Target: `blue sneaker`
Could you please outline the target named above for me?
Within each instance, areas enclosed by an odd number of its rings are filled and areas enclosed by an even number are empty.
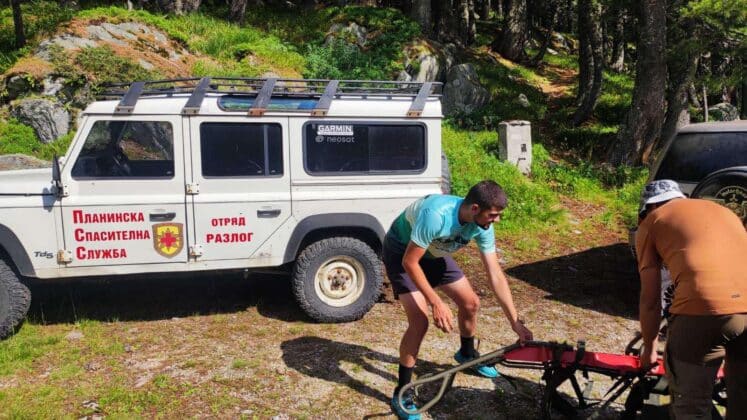
[[[393,395],[391,402],[392,409],[399,419],[406,420],[421,420],[421,414],[409,414],[403,410],[400,406],[398,402],[398,392]],[[413,403],[412,394],[406,392],[403,398],[402,405],[408,410],[417,410],[417,406]]]
[[[496,378],[501,375],[494,366],[484,365],[477,365],[472,368],[474,372],[484,377],[491,378]],[[466,357],[459,350],[455,353],[454,358],[457,362],[461,364],[473,359],[479,356],[475,351],[475,356],[470,358]]]

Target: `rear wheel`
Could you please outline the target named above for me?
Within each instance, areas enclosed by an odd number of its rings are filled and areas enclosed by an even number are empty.
[[[362,318],[370,309],[378,298],[383,280],[381,262],[374,251],[362,241],[347,237],[334,237],[314,242],[302,251],[297,260],[292,279],[293,294],[301,307],[312,319],[321,322],[347,322]]]
[[[741,219],[743,223],[747,223],[747,167],[741,166],[728,168],[714,172],[702,180],[693,191],[691,197],[705,199],[713,201],[725,206],[731,210]]]
[[[8,264],[0,257],[0,339],[4,339],[13,334],[25,318],[29,308],[31,298],[31,294],[27,287],[19,282],[18,276],[9,264]]]

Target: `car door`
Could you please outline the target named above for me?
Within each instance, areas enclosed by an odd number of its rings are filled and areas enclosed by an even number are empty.
[[[81,130],[84,140],[76,144],[62,170],[61,176],[67,192],[61,201],[65,248],[68,254],[68,267],[107,266],[138,264],[183,263],[187,262],[185,184],[180,116],[130,116],[126,117],[88,118]]]
[[[288,145],[287,118],[208,117],[190,117],[193,182],[195,186],[191,197],[194,214],[194,241],[199,251],[198,261],[230,260],[268,257],[253,255],[259,246],[267,240],[291,215],[290,177],[288,167]]]

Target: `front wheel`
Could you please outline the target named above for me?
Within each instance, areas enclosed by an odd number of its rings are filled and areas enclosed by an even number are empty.
[[[31,296],[27,287],[19,282],[17,273],[0,257],[0,340],[4,339],[13,334],[25,318],[29,308]]]
[[[291,281],[294,295],[301,308],[313,319],[320,322],[347,322],[362,318],[371,308],[379,296],[383,278],[381,262],[373,250],[362,241],[347,237],[335,237],[314,242],[303,250],[296,261],[295,268]]]

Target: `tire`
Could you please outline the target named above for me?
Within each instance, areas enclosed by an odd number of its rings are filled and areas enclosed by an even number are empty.
[[[451,174],[450,170],[447,156],[442,151],[441,158],[441,188],[442,194],[451,194]]]
[[[306,314],[318,322],[333,323],[354,321],[363,317],[371,308],[379,297],[383,280],[382,263],[374,251],[362,241],[348,237],[334,237],[315,242],[304,249],[297,259],[291,281],[295,299]]]
[[[29,308],[31,298],[31,294],[27,287],[20,282],[18,276],[11,266],[0,257],[0,340],[4,339],[12,335],[21,324],[25,318]]]
[[[691,195],[694,198],[700,198],[714,201],[730,209],[741,219],[743,223],[747,223],[747,166],[726,168],[712,173],[702,180],[696,187]]]

